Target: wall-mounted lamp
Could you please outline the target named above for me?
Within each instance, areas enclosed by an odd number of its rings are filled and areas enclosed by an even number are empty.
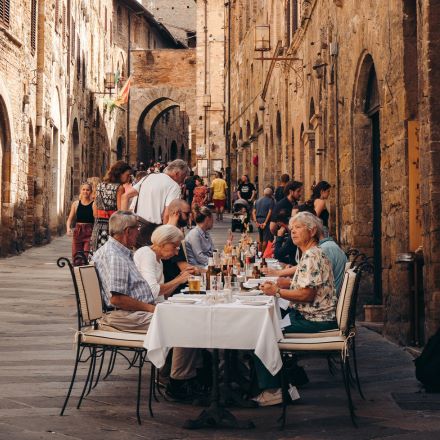
[[[203,106],[206,108],[211,107],[211,95],[207,94],[206,93],[203,97]]]
[[[105,88],[110,90],[115,88],[115,73],[111,72],[109,72],[105,74],[104,86]]]
[[[270,51],[271,50],[270,41],[270,25],[257,25],[255,28],[255,49],[253,50],[260,52]]]

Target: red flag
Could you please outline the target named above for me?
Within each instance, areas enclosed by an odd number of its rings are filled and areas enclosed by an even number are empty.
[[[131,75],[127,80],[120,92],[114,103],[116,106],[120,106],[127,103],[128,101],[130,87],[131,79]]]

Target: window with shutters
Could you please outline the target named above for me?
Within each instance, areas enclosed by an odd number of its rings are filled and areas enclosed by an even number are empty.
[[[292,27],[292,34],[294,34],[296,32],[298,28],[299,14],[298,4],[298,0],[291,0],[292,2],[292,17],[291,21]]]
[[[63,1],[62,12],[62,38],[63,44],[65,44],[66,38],[66,7]]]
[[[36,42],[37,22],[37,0],[32,0],[31,3],[31,48],[32,54],[34,54],[36,49]]]
[[[0,0],[0,24],[2,24],[6,26],[9,26],[10,20],[10,0]]]
[[[59,18],[60,14],[59,7],[59,0],[56,0],[55,3],[55,15],[54,19],[55,23],[55,30],[58,34],[59,32]]]
[[[77,50],[76,54],[77,70],[77,79],[79,82],[81,74],[81,70],[80,49],[80,39],[78,35],[77,37]]]
[[[72,19],[72,23],[70,35],[71,43],[71,54],[72,64],[75,57],[75,22],[73,18]]]

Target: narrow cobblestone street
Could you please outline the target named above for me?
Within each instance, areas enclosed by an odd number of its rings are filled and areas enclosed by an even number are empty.
[[[353,428],[349,418],[344,390],[339,376],[332,377],[328,372],[325,360],[302,360],[311,382],[301,390],[301,401],[289,407],[287,428],[281,432],[276,421],[282,409],[275,407],[247,410],[232,408],[233,413],[240,418],[250,418],[256,423],[256,429],[249,431],[217,430],[188,431],[181,428],[185,419],[196,416],[202,408],[161,401],[153,406],[155,416],[152,420],[147,413],[147,404],[143,403],[143,425],[138,427],[135,417],[136,371],[126,370],[123,360],[119,360],[114,372],[108,380],[102,381],[86,400],[80,410],[74,409],[81,386],[78,380],[64,418],[59,413],[71,376],[74,357],[73,337],[76,321],[74,297],[68,270],[58,268],[55,263],[58,256],[70,256],[70,240],[61,236],[45,247],[35,247],[19,256],[5,259],[0,262],[1,280],[0,293],[0,440],[72,439],[120,440],[139,438],[162,439],[199,438],[326,439],[440,439],[440,400],[438,396],[419,393],[411,357],[402,348],[388,342],[378,334],[361,328],[359,332],[358,347],[361,377],[367,399],[363,401],[353,392],[359,418],[359,429]],[[229,220],[214,228],[213,236],[218,245],[224,242]],[[85,371],[83,367],[79,378],[84,379]],[[147,377],[143,396],[147,396]]]

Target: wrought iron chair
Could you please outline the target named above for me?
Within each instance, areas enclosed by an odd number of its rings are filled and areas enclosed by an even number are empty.
[[[84,398],[91,391],[95,373],[97,359],[101,357],[101,363],[94,387],[98,382],[105,353],[110,350],[112,354],[110,360],[113,369],[116,355],[120,353],[129,363],[129,367],[138,367],[137,401],[136,412],[138,424],[141,424],[140,410],[141,388],[142,370],[147,358],[147,351],[143,346],[145,335],[140,333],[98,330],[98,321],[103,315],[99,281],[94,265],[73,267],[69,259],[62,257],[57,260],[57,264],[61,269],[67,265],[70,271],[75,293],[77,309],[78,330],[75,335],[75,340],[77,345],[75,363],[71,381],[60,415],[63,415],[70,397],[76,377],[79,363],[89,363],[88,372],[77,407],[79,409]],[[152,418],[152,397],[154,393],[155,366],[151,364],[149,403],[149,411]],[[134,354],[131,361],[124,353]]]
[[[284,360],[287,355],[310,352],[326,355],[337,354],[340,360],[342,376],[347,396],[349,409],[352,422],[356,427],[355,413],[350,390],[352,374],[349,361],[350,354],[353,358],[354,368],[354,379],[361,397],[365,399],[361,389],[357,365],[355,342],[356,329],[355,324],[357,298],[362,272],[371,270],[371,265],[366,261],[354,269],[349,269],[345,275],[338,302],[336,314],[339,329],[310,334],[291,333],[285,335],[278,345]],[[283,398],[283,412],[280,418],[283,428],[285,425],[288,400],[287,381],[284,368],[281,373]]]

